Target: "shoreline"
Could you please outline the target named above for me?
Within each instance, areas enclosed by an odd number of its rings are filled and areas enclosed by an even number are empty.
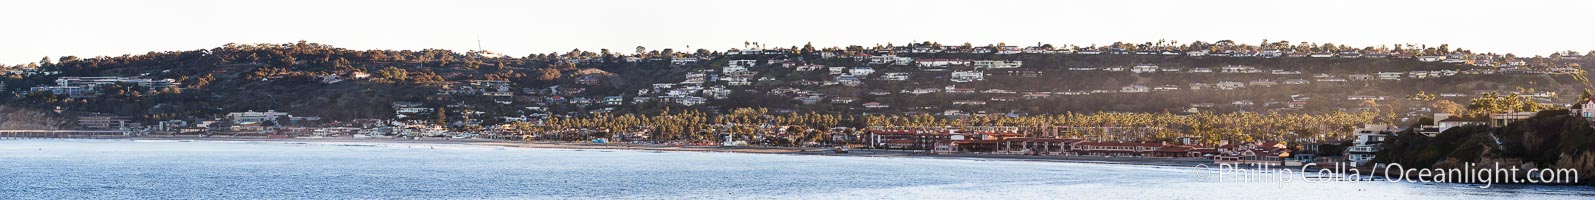
[[[852,149],[847,153],[833,153],[830,148],[810,147],[734,147],[712,146],[675,146],[613,143],[606,144],[539,141],[535,142],[522,142],[488,139],[440,139],[430,138],[418,140],[385,138],[360,139],[347,137],[309,138],[198,138],[176,137],[119,137],[117,138],[60,138],[66,139],[115,140],[214,141],[275,142],[356,142],[402,144],[437,144],[538,149],[591,150],[627,150],[650,151],[693,152],[767,154],[788,155],[855,157],[909,158],[924,159],[949,159],[1070,163],[1124,165],[1160,167],[1187,167],[1194,168],[1201,164],[1214,166],[1213,161],[1208,159],[1175,158],[1125,157],[1063,156],[1043,156],[1008,154],[931,154],[923,152],[896,150],[868,149]]]
[[[829,148],[765,147],[678,146],[649,145],[635,144],[613,144],[542,142],[521,142],[487,139],[424,139],[420,140],[377,138],[372,139],[336,138],[181,138],[159,137],[119,137],[117,138],[20,138],[23,140],[37,139],[159,141],[255,142],[298,143],[370,143],[396,145],[423,145],[427,144],[530,149],[565,150],[611,150],[728,153],[763,154],[805,156],[868,157],[885,158],[936,159],[982,161],[1039,162],[1048,163],[1065,163],[1111,165],[1158,168],[1175,168],[1200,169],[1204,164],[1208,169],[1219,166],[1209,159],[1191,158],[1116,157],[1072,156],[1043,156],[1008,154],[933,154],[899,150],[853,149],[848,153],[832,153]],[[1506,183],[1493,183],[1497,185],[1582,185],[1577,183],[1556,184]],[[1371,179],[1380,174],[1375,171],[1362,171],[1358,176],[1367,176],[1369,182],[1382,179]],[[0,141],[15,140],[19,138],[0,138]],[[1454,184],[1477,184],[1456,182]],[[1342,175],[1350,175],[1337,172],[1330,172]],[[1308,173],[1306,170],[1294,173]],[[1314,170],[1323,168],[1310,168]],[[1271,169],[1282,169],[1277,167]]]

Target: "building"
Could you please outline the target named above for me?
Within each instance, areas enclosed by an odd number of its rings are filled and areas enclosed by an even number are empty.
[[[1347,148],[1346,152],[1346,158],[1358,166],[1362,166],[1367,164],[1373,160],[1375,154],[1383,150],[1383,143],[1389,138],[1394,136],[1394,129],[1386,125],[1367,125],[1354,131],[1356,138],[1351,147]]]
[[[1488,125],[1495,127],[1505,126],[1506,125],[1515,122],[1526,120],[1530,118],[1536,114],[1535,112],[1514,112],[1512,113],[1498,113],[1489,115],[1489,120]]]
[[[1221,90],[1231,90],[1238,89],[1246,87],[1246,84],[1241,82],[1229,81],[1225,81],[1217,83],[1213,86]]]
[[[1150,65],[1139,65],[1131,68],[1130,71],[1133,73],[1151,73],[1159,71],[1159,67],[1158,66]]]
[[[1254,80],[1249,82],[1248,85],[1251,86],[1271,87],[1277,85],[1277,83],[1271,80],[1263,79],[1259,79],[1261,80]]]
[[[972,62],[974,67],[978,69],[1001,69],[1018,68],[1022,66],[1022,61],[1008,61],[986,60],[978,60]]]
[[[1246,66],[1236,66],[1232,65],[1230,66],[1221,67],[1220,70],[1221,73],[1261,73],[1262,71],[1254,67]]]
[[[61,77],[56,80],[56,83],[61,86],[79,86],[96,87],[115,84],[131,84],[144,87],[150,90],[157,90],[170,87],[176,87],[175,80],[171,79],[151,80],[153,79],[138,79],[122,77]]]
[[[969,60],[957,59],[919,59],[915,61],[919,67],[943,67],[952,66],[969,65],[973,62]]]
[[[1400,80],[1400,78],[1405,74],[1402,72],[1380,72],[1377,74],[1377,78],[1383,80]]]
[[[683,97],[679,97],[674,99],[676,103],[686,106],[693,106],[700,105],[706,103],[707,99],[700,97],[687,96]]]
[[[1574,115],[1585,118],[1587,120],[1595,120],[1595,99],[1585,99],[1580,102],[1573,104],[1570,110]]]
[[[905,72],[887,72],[889,73],[884,73],[879,79],[883,80],[892,81],[903,81],[908,79],[909,77],[909,73]]]
[[[77,86],[38,86],[31,88],[30,92],[46,92],[58,95],[66,96],[72,98],[82,98],[98,96],[99,92],[93,88]]]
[[[690,58],[675,58],[671,59],[671,65],[677,65],[677,66],[681,65],[685,65],[696,64],[699,60],[696,58],[692,58],[688,57]]]
[[[110,115],[93,115],[91,116],[81,116],[77,118],[78,125],[85,129],[94,130],[127,130],[139,127],[140,123],[134,123],[130,118],[126,117]]]
[[[1144,85],[1133,85],[1129,86],[1126,86],[1122,88],[1121,88],[1120,92],[1125,93],[1142,93],[1150,91],[1150,88]]]
[[[954,101],[953,100],[952,105],[984,105],[988,102],[984,101],[978,100],[957,100],[959,101]]]
[[[1104,142],[1080,142],[1072,145],[1073,149],[1071,149],[1079,155],[1088,156],[1123,157],[1149,157],[1153,155],[1155,151],[1165,146],[1161,144],[1149,143]]]
[[[873,56],[869,57],[870,64],[882,64],[903,65],[907,65],[914,62],[914,59],[909,57],[900,57],[893,55],[883,55],[879,56]]]
[[[1349,80],[1354,81],[1363,81],[1374,80],[1375,76],[1366,74],[1352,74],[1347,76]]]
[[[29,92],[47,92],[59,95],[67,96],[73,98],[83,98],[96,96],[100,95],[98,87],[121,84],[137,86],[145,89],[145,91],[159,91],[164,89],[177,87],[177,83],[172,79],[163,79],[159,80],[145,79],[138,79],[122,77],[61,77],[55,80],[56,85],[44,85],[31,88]]]
[[[603,102],[607,105],[622,105],[626,102],[625,101],[623,96],[608,96],[603,98]]]
[[[868,67],[854,67],[849,69],[848,70],[848,74],[859,76],[866,76],[871,74],[875,72],[874,68]]]
[[[865,108],[874,109],[880,109],[889,108],[889,105],[877,102],[870,102],[862,104]]]
[[[954,71],[951,75],[951,81],[956,82],[969,82],[980,81],[984,80],[984,73],[980,71]]]
[[[1017,70],[1010,70],[1008,71],[1008,75],[1028,78],[1032,78],[1041,77],[1044,73],[1043,71],[1037,70],[1029,70],[1019,69]]]
[[[933,150],[938,143],[945,145],[949,144],[954,140],[963,140],[961,135],[956,137],[952,134],[948,133],[942,133],[931,131],[899,130],[870,130],[866,138],[870,147],[880,149],[922,150]]]
[[[230,120],[235,124],[245,124],[260,123],[268,121],[277,122],[280,117],[292,117],[288,113],[278,112],[271,110],[264,112],[256,112],[252,111],[240,112],[233,112],[226,115],[226,118]]]
[[[1433,119],[1433,123],[1429,125],[1425,125],[1421,126],[1421,130],[1419,132],[1428,136],[1433,137],[1439,133],[1443,132],[1452,128],[1470,125],[1487,125],[1486,121],[1478,119],[1459,117],[1461,116],[1452,116],[1448,113],[1434,113],[1432,119]]]
[[[754,67],[758,64],[757,60],[732,60],[728,62],[728,67],[749,68]]]

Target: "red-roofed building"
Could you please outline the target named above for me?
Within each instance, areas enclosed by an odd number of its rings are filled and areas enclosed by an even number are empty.
[[[870,130],[868,140],[873,148],[886,149],[925,150],[932,150],[936,148],[937,144],[948,145],[953,138],[952,134],[929,131],[903,130]]]
[[[954,140],[950,142],[955,146],[957,151],[962,152],[990,153],[997,152],[1000,148],[1000,141],[992,140]]]
[[[1005,153],[1016,154],[1039,155],[1069,155],[1073,154],[1071,151],[1072,145],[1082,140],[1074,139],[1041,138],[1007,138],[1000,141],[999,151]]]
[[[1155,151],[1163,147],[1163,144],[1151,143],[1138,143],[1116,142],[1080,142],[1072,145],[1072,149],[1077,155],[1100,156],[1116,156],[1143,157],[1152,156]]]
[[[1198,157],[1201,155],[1192,155],[1191,150],[1194,148],[1183,146],[1168,146],[1166,147],[1160,148],[1154,151],[1152,157]]]

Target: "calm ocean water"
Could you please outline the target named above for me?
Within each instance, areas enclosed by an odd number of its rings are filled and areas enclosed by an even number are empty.
[[[838,199],[1021,199],[1304,199],[1595,199],[1595,188],[1584,186],[1544,186],[1496,185],[1484,190],[1473,185],[1370,182],[1310,183],[1296,182],[1221,183],[1212,181],[1196,168],[956,159],[884,158],[638,151],[524,149],[458,145],[375,143],[333,143],[88,140],[0,140],[0,199]]]

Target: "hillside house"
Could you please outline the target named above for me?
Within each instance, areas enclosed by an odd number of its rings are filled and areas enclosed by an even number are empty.
[[[848,70],[848,73],[853,75],[862,76],[866,76],[871,74],[875,72],[874,68],[868,67],[853,67]]]
[[[969,60],[957,59],[919,59],[915,61],[919,67],[936,67],[961,66],[970,65],[973,61]]]
[[[1129,86],[1121,87],[1120,92],[1123,93],[1140,93],[1149,92],[1150,88],[1146,86],[1142,85],[1133,85]]]
[[[1261,70],[1254,68],[1256,67],[1244,66],[1238,66],[1233,65],[1220,68],[1220,72],[1225,73],[1261,73]]]
[[[1001,69],[1018,68],[1022,66],[1022,61],[1012,61],[990,60],[978,60],[971,62],[973,66],[978,69]]]
[[[1404,74],[1403,72],[1380,72],[1377,74],[1377,78],[1381,80],[1400,80],[1401,78]]]
[[[751,68],[756,66],[758,64],[757,60],[729,60],[728,63],[727,67],[728,67]]]
[[[1152,73],[1157,72],[1159,71],[1159,67],[1154,65],[1136,65],[1138,66],[1134,66],[1129,70],[1133,73]]]
[[[984,73],[980,71],[955,71],[951,73],[951,81],[956,82],[969,82],[980,81],[984,80]]]
[[[1236,89],[1245,88],[1246,84],[1241,82],[1229,81],[1225,81],[1217,83],[1213,86],[1221,90],[1232,90]]]
[[[879,77],[880,80],[895,81],[903,81],[908,79],[909,77],[909,73],[905,72],[888,72]]]

